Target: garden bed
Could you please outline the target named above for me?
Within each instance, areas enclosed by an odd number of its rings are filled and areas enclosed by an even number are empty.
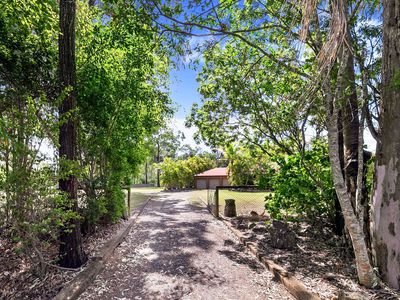
[[[52,299],[61,289],[64,285],[82,271],[86,267],[87,263],[80,270],[67,270],[59,268],[55,265],[49,264],[45,273],[42,278],[35,272],[32,263],[19,249],[22,244],[14,242],[6,236],[2,235],[0,238],[0,299]],[[126,225],[128,221],[121,220],[120,222],[99,228],[95,234],[84,240],[83,246],[85,251],[89,256],[89,261],[104,244],[119,230]],[[54,261],[57,257],[58,249],[53,243],[51,247],[43,248],[42,253],[46,262]]]
[[[342,244],[340,238],[333,234],[331,230],[326,227],[308,224],[304,222],[292,223],[286,223],[274,221],[255,221],[250,217],[238,217],[229,220],[233,226],[241,232],[247,241],[255,244],[260,254],[281,266],[306,286],[308,290],[319,295],[321,299],[348,299],[346,298],[336,298],[339,294],[344,293],[351,295],[351,299],[400,299],[400,294],[386,287],[382,287],[375,290],[366,289],[358,284],[354,259]]]

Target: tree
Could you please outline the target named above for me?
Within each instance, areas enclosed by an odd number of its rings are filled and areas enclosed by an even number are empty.
[[[383,46],[382,69],[382,95],[380,125],[380,141],[377,147],[377,158],[372,201],[372,221],[374,258],[383,278],[392,288],[400,288],[400,241],[399,237],[400,225],[400,207],[399,203],[400,177],[400,136],[399,127],[400,105],[400,24],[399,12],[400,1],[396,0],[384,0],[383,5]]]
[[[194,187],[194,175],[215,167],[216,163],[209,158],[205,157],[194,156],[189,158],[185,160],[173,159],[167,157],[164,161],[159,164],[159,167],[161,171],[161,181],[163,185],[166,189],[175,189],[190,188]]]
[[[122,189],[138,171],[146,156],[144,140],[158,130],[165,118],[171,114],[170,101],[166,93],[169,57],[160,37],[150,29],[152,24],[145,12],[126,8],[125,1],[103,1],[101,5],[93,5],[95,1],[63,1],[59,8],[59,2],[52,0],[7,0],[0,3],[0,130],[0,194],[5,194],[5,202],[0,201],[0,225],[18,246],[32,263],[33,269],[43,276],[48,264],[47,256],[42,254],[50,244],[60,245],[60,263],[65,266],[78,266],[84,258],[80,246],[80,230],[91,234],[99,223],[106,224],[121,218],[126,210],[125,197]],[[76,199],[76,187],[84,189]],[[60,146],[59,155],[53,153]]]
[[[256,163],[262,160],[254,154],[255,151],[251,152],[247,149],[234,144],[231,144],[225,148],[225,154],[228,160],[228,178],[231,185],[255,185],[256,176],[259,173],[257,169],[260,166]]]
[[[147,30],[150,21],[146,16],[134,9],[119,9],[126,4],[118,1],[112,3],[106,2],[101,7],[89,6],[82,1],[78,7],[79,11],[77,26],[77,87],[78,107],[80,120],[78,152],[82,179],[80,183],[85,192],[83,209],[85,233],[91,233],[98,223],[114,222],[124,215],[126,211],[125,196],[121,187],[131,184],[131,178],[137,175],[147,158],[148,143],[153,135],[171,114],[170,100],[164,91],[167,90],[166,81],[169,59],[164,47],[159,42],[155,34]],[[108,21],[103,23],[91,22],[95,19],[100,19],[107,15]]]
[[[310,107],[305,107],[297,101],[300,96],[300,91],[304,88],[306,81],[295,74],[286,73],[243,42],[233,39],[227,41],[224,46],[215,46],[205,52],[205,63],[198,77],[200,85],[200,92],[204,100],[201,106],[193,105],[191,114],[187,121],[188,125],[194,125],[199,129],[198,134],[207,144],[213,147],[223,147],[232,142],[239,140],[247,143],[251,147],[257,147],[266,152],[265,143],[272,143],[280,147],[286,152],[291,153],[299,150],[303,147],[301,129],[308,121]]]
[[[372,266],[369,256],[362,225],[359,221],[356,215],[352,199],[352,192],[354,188],[347,186],[343,172],[347,175],[347,184],[354,184],[354,180],[349,177],[354,177],[354,173],[350,174],[344,172],[341,162],[342,150],[340,146],[340,108],[346,109],[346,114],[351,112],[353,108],[343,104],[341,100],[346,91],[346,87],[350,87],[350,91],[353,90],[351,81],[352,73],[348,71],[351,66],[350,51],[349,47],[351,44],[349,32],[346,27],[350,22],[348,15],[348,10],[349,6],[347,1],[333,1],[331,8],[332,17],[330,23],[330,31],[326,41],[322,47],[320,53],[319,68],[323,77],[321,87],[324,94],[326,118],[328,135],[329,155],[331,164],[333,180],[336,192],[342,211],[346,227],[349,232],[355,254],[358,276],[360,283],[369,287],[372,287],[377,284],[377,279]],[[348,127],[347,140],[348,157],[352,157],[351,153],[359,150],[352,145],[358,144],[358,129],[355,133],[355,127],[348,123],[343,124]],[[336,87],[332,82],[332,61],[338,58],[339,62],[337,73],[337,82]],[[354,103],[353,99],[346,103]],[[333,54],[329,52],[333,50]]]
[[[77,187],[77,179],[74,173],[72,165],[76,163],[77,139],[77,121],[75,116],[76,102],[76,93],[75,28],[76,0],[60,0],[60,25],[59,48],[59,60],[60,92],[65,93],[65,97],[60,106],[59,111],[60,119],[65,118],[60,127],[59,140],[59,155],[61,162],[60,168],[62,175],[59,181],[59,190],[68,196],[68,202],[63,205],[62,209],[67,210],[78,211]],[[66,224],[64,224],[60,231],[60,246],[59,250],[60,260],[60,265],[64,267],[75,268],[80,267],[86,260],[86,256],[82,248],[82,240],[80,228],[80,223],[78,218],[73,218]]]
[[[177,156],[181,159],[187,159],[187,158],[200,155],[202,152],[202,151],[201,147],[197,146],[193,147],[189,144],[184,144],[178,149],[179,153],[179,156]]]
[[[168,157],[171,158],[175,158],[180,147],[181,142],[184,138],[183,132],[179,131],[176,133],[170,128],[160,128],[157,133],[152,136],[149,143],[148,148],[151,154],[154,159],[153,161],[158,164]],[[160,187],[160,170],[161,169],[157,168],[157,187]],[[147,177],[147,161],[146,163],[146,179]]]

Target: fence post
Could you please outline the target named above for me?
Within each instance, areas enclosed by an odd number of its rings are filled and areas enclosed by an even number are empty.
[[[129,187],[127,188],[128,192],[128,215],[130,218],[131,214],[131,188]]]
[[[216,187],[215,203],[215,217],[219,219],[219,187]]]

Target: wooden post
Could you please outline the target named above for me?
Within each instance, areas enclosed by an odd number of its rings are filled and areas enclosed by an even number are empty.
[[[220,188],[216,187],[215,202],[215,217],[219,219],[219,189]]]
[[[235,200],[233,199],[225,199],[225,203],[224,214],[225,217],[236,217],[236,209]]]
[[[131,214],[131,188],[129,187],[127,188],[128,192],[128,215],[130,218]]]

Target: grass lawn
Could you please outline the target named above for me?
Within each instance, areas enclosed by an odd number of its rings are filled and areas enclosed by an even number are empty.
[[[160,192],[164,190],[164,188],[162,187],[139,187],[135,188],[131,188],[131,192],[133,193],[148,194],[152,194]]]
[[[132,210],[138,207],[145,202],[152,196],[153,196],[163,190],[163,188],[151,187],[142,187],[140,188],[131,188],[131,210]]]
[[[260,214],[264,211],[264,205],[265,196],[269,194],[269,192],[245,192],[225,190],[219,190],[219,202],[220,212],[223,212],[225,204],[225,199],[235,199],[237,213],[247,215],[252,211],[255,211]],[[149,187],[131,188],[131,205],[133,209],[145,202],[148,198],[163,192],[165,188]],[[179,197],[183,197],[194,203],[198,202],[200,199],[203,203],[207,203],[207,190],[187,190],[189,191],[173,192],[175,193],[179,193]]]
[[[270,192],[244,192],[225,190],[219,190],[219,198],[220,212],[222,212],[225,205],[225,199],[234,199],[235,201],[237,212],[239,214],[248,214],[252,211],[256,211],[259,214],[263,212],[265,208],[264,207],[265,203],[264,203],[266,195]]]

